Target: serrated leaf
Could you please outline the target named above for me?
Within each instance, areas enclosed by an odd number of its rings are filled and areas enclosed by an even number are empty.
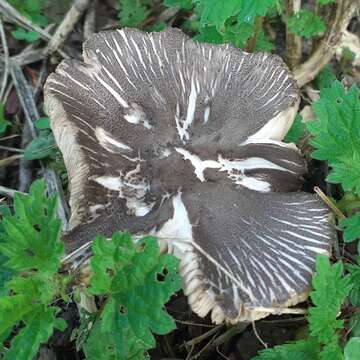
[[[302,120],[301,114],[297,114],[293,124],[286,135],[284,139],[284,142],[289,143],[296,143],[302,138],[303,138],[305,131],[305,124]]]
[[[146,19],[149,14],[149,10],[146,6],[146,2],[139,0],[133,1],[135,0],[120,0],[121,10],[119,14],[120,21],[121,25],[129,27],[135,27],[142,23]]]
[[[358,264],[356,265],[348,264],[347,266],[347,270],[349,271],[351,279],[353,286],[350,293],[350,299],[351,303],[355,306],[360,306],[360,265],[359,267],[360,262],[360,258],[358,258]]]
[[[352,337],[347,343],[344,350],[344,354],[345,360],[356,360],[359,358],[360,350],[360,337]]]
[[[175,328],[174,320],[166,313],[163,307],[173,293],[181,287],[181,280],[177,272],[178,261],[173,255],[161,255],[156,239],[152,237],[144,237],[136,246],[128,233],[116,233],[110,241],[98,236],[93,243],[93,256],[91,262],[92,276],[89,292],[94,295],[106,295],[108,300],[104,306],[101,316],[94,325],[94,331],[101,334],[94,337],[93,331],[85,346],[85,352],[93,358],[92,352],[97,352],[101,345],[96,343],[102,338],[116,335],[114,341],[108,344],[108,352],[103,358],[110,359],[125,359],[133,356],[155,346],[155,340],[152,333],[164,334]]]
[[[268,349],[260,351],[259,355],[250,360],[314,360],[318,359],[319,346],[314,339],[311,339],[306,341],[301,340],[294,343],[290,343],[281,345]]]
[[[45,182],[42,180],[33,183],[30,189],[29,195],[15,194],[14,201],[15,214],[12,216],[5,217],[2,223],[5,232],[1,234],[0,251],[9,259],[7,265],[11,269],[18,271],[26,271],[35,269],[43,273],[52,272],[56,272],[60,265],[60,259],[64,250],[62,242],[59,241],[60,222],[56,214],[56,197],[46,198],[45,193]]]
[[[64,330],[66,326],[65,320],[54,317],[59,309],[54,307],[51,307],[46,309],[40,308],[37,312],[33,312],[27,321],[25,326],[14,339],[11,343],[10,349],[5,353],[4,360],[24,360],[33,359],[35,355],[36,355],[41,344],[46,343],[49,338],[55,329]]]
[[[307,127],[314,137],[310,142],[315,149],[311,155],[315,159],[328,161],[332,169],[327,179],[329,182],[340,183],[345,190],[351,190],[360,195],[360,112],[359,89],[353,85],[347,92],[339,81],[335,81],[330,88],[323,88],[320,93],[320,100],[311,105],[317,117],[316,121],[307,122]]]
[[[354,240],[358,238],[360,238],[360,212],[357,213],[345,219],[341,220],[340,225],[340,226],[344,231],[344,238],[345,242],[349,242]]]
[[[287,20],[287,26],[291,33],[308,38],[318,35],[322,33],[327,29],[322,19],[311,11],[305,9],[301,10],[292,16]]]
[[[341,261],[331,266],[329,258],[323,255],[318,255],[316,265],[316,273],[313,278],[312,282],[314,290],[310,294],[311,299],[315,306],[310,308],[308,318],[310,332],[311,336],[317,338],[319,343],[325,345],[319,358],[324,359],[341,359],[341,349],[338,343],[339,342],[337,331],[343,327],[343,320],[337,319],[341,306],[352,288],[351,279],[349,275],[343,276],[343,265]]]

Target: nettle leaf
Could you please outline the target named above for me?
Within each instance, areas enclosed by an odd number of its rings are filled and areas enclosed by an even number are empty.
[[[313,158],[320,160],[328,161],[332,170],[327,179],[329,182],[341,184],[345,190],[351,190],[360,195],[360,110],[359,91],[358,87],[352,86],[347,92],[339,81],[335,81],[330,88],[323,88],[320,93],[320,100],[314,103],[312,107],[317,117],[316,121],[307,122],[307,128],[314,137],[310,142],[315,148],[312,154]]]
[[[107,300],[90,336],[85,345],[85,351],[91,360],[97,358],[95,354],[101,351],[104,355],[104,339],[113,338],[106,346],[107,354],[102,359],[122,359],[143,355],[146,350],[155,346],[155,340],[152,333],[165,334],[175,328],[175,323],[171,317],[164,309],[164,305],[181,286],[181,280],[177,272],[178,261],[173,255],[161,255],[156,239],[152,237],[144,237],[138,244],[134,244],[128,233],[115,233],[110,241],[100,236],[96,238],[93,244],[93,256],[91,262],[91,267],[93,274],[89,291],[92,295],[107,295]]]
[[[304,137],[306,127],[304,121],[303,123],[302,118],[300,114],[297,114],[293,124],[286,135],[284,139],[285,143],[297,143],[300,139]]]
[[[4,218],[2,222],[4,233],[0,234],[0,252],[8,258],[7,266],[14,271],[23,271],[36,270],[43,273],[56,272],[60,265],[60,259],[64,252],[63,243],[59,240],[60,226],[60,221],[57,217],[56,212],[57,197],[47,198],[45,194],[45,184],[42,179],[33,183],[30,189],[29,195],[15,194],[14,201],[15,214]]]
[[[318,342],[324,346],[320,358],[323,359],[341,359],[342,352],[338,342],[339,341],[337,331],[343,327],[343,320],[336,320],[342,305],[349,293],[352,287],[351,278],[349,275],[343,276],[343,265],[341,261],[331,266],[329,258],[323,255],[319,255],[317,259],[316,268],[316,273],[313,278],[312,284],[314,289],[310,295],[311,299],[315,306],[309,309],[308,319],[311,336],[317,338]]]
[[[305,37],[306,38],[310,38],[314,36],[318,35],[322,33],[327,29],[322,19],[311,11],[304,9],[306,10],[301,10],[289,18],[288,17],[287,24],[289,29],[293,34]]]
[[[274,45],[269,39],[266,35],[264,31],[260,31],[258,34],[256,39],[255,50],[259,51],[263,50],[262,51],[270,52],[274,49]]]
[[[121,25],[129,27],[135,27],[142,23],[146,19],[149,14],[149,11],[146,5],[147,5],[148,1],[140,0],[135,1],[133,0],[120,0],[121,10],[119,14],[120,21]]]

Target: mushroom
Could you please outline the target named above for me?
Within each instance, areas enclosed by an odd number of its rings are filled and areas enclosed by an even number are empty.
[[[171,29],[156,33],[145,33],[132,28],[98,33],[84,43],[84,62],[65,59],[48,79],[45,88],[45,104],[57,143],[63,155],[69,177],[71,214],[70,229],[63,237],[67,253],[72,252],[99,234],[110,237],[113,232],[127,230],[136,235],[153,234],[158,238],[162,249],[179,257],[184,292],[193,311],[202,317],[210,313],[214,323],[252,321],[268,315],[286,312],[288,307],[305,300],[308,294],[317,254],[329,254],[334,233],[329,222],[329,211],[315,195],[300,191],[306,164],[294,144],[284,144],[282,140],[293,121],[299,105],[299,96],[296,84],[280,57],[266,53],[249,54],[230,45],[212,45],[191,40],[179,30]]]

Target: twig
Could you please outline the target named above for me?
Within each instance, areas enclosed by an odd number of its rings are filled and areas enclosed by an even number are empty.
[[[32,137],[36,138],[38,134],[34,124],[39,118],[39,114],[33,97],[33,92],[28,83],[19,65],[15,63],[10,63],[10,70],[24,114]],[[61,220],[64,230],[67,226],[67,220],[69,212],[63,193],[60,181],[54,170],[44,165],[42,161],[40,161],[41,166],[43,171],[49,194],[58,193],[59,197],[58,214]]]
[[[335,18],[329,28],[317,49],[314,52],[308,60],[297,68],[294,72],[294,76],[298,83],[299,87],[303,86],[314,79],[324,66],[330,61],[334,54],[338,45],[339,45],[343,33],[346,29],[355,12],[360,8],[360,4],[358,1],[350,0],[339,0],[338,3]]]
[[[0,194],[11,197],[14,197],[15,193],[22,194],[26,195],[26,193],[13,189],[5,187],[0,185]]]
[[[20,159],[24,155],[14,155],[7,157],[8,158],[0,159],[0,167],[5,166],[7,166]]]
[[[286,51],[288,64],[292,70],[299,64],[301,60],[302,50],[302,46],[301,37],[290,32],[286,23]],[[296,13],[301,10],[301,0],[286,0],[286,6],[285,11],[287,19]]]
[[[213,328],[199,336],[195,338],[184,343],[181,347],[185,347],[187,348],[197,344],[201,342],[214,334],[215,334],[224,326],[222,325],[217,325],[217,326]]]
[[[6,151],[19,153],[23,153],[25,151],[22,149],[20,149],[12,147],[4,146],[0,145],[0,150],[4,150]]]
[[[252,326],[254,333],[256,337],[259,341],[264,347],[266,349],[267,349],[267,345],[262,339],[259,335],[256,328],[255,323],[255,321],[252,321]]]
[[[67,38],[70,34],[76,24],[89,6],[90,4],[90,0],[75,0],[73,4],[67,13],[51,39],[48,44],[45,50],[45,54],[51,54],[58,50],[63,44]]]
[[[21,14],[13,7],[6,1],[0,0],[0,13],[4,15],[9,21],[18,25],[24,28],[29,31],[36,31],[43,40],[48,41],[52,39],[52,36],[47,31],[43,29]],[[70,58],[64,51],[59,49],[59,54],[65,58]]]
[[[21,159],[19,163],[19,183],[18,187],[20,191],[27,191],[30,186],[32,180],[33,168],[33,162],[28,160],[22,159]],[[24,149],[30,143],[31,139],[31,135],[28,122],[26,121],[24,124],[22,134],[21,143],[21,147]]]
[[[339,219],[343,219],[347,218],[345,216],[335,204],[331,200],[318,186],[314,187],[314,191],[318,194],[322,201],[336,214]]]
[[[0,15],[0,32],[2,45],[4,53],[4,70],[2,82],[0,90],[0,102],[4,101],[3,100],[3,96],[5,91],[9,73],[9,52],[8,48],[4,29],[3,24],[2,18]]]
[[[86,40],[88,39],[95,33],[96,29],[96,19],[95,12],[97,4],[97,0],[93,0],[89,7],[89,8],[86,13],[84,23],[84,39]]]

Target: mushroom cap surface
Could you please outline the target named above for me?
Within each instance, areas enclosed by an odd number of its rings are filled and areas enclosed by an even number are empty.
[[[84,43],[84,62],[65,59],[48,79],[45,88],[45,104],[57,143],[63,155],[69,176],[71,216],[70,222],[71,230],[63,236],[68,253],[100,234],[110,237],[113,232],[127,230],[136,235],[151,234],[157,236],[162,248],[181,258],[180,270],[184,283],[184,292],[192,309],[201,317],[211,312],[213,322],[251,321],[273,313],[282,313],[288,307],[306,299],[318,253],[329,254],[334,233],[329,222],[329,211],[314,194],[300,192],[305,164],[295,145],[281,142],[293,121],[299,104],[298,89],[286,66],[278,56],[265,53],[250,54],[228,45],[215,45],[194,42],[179,30],[170,29],[157,33],[145,33],[134,29],[100,32]]]

